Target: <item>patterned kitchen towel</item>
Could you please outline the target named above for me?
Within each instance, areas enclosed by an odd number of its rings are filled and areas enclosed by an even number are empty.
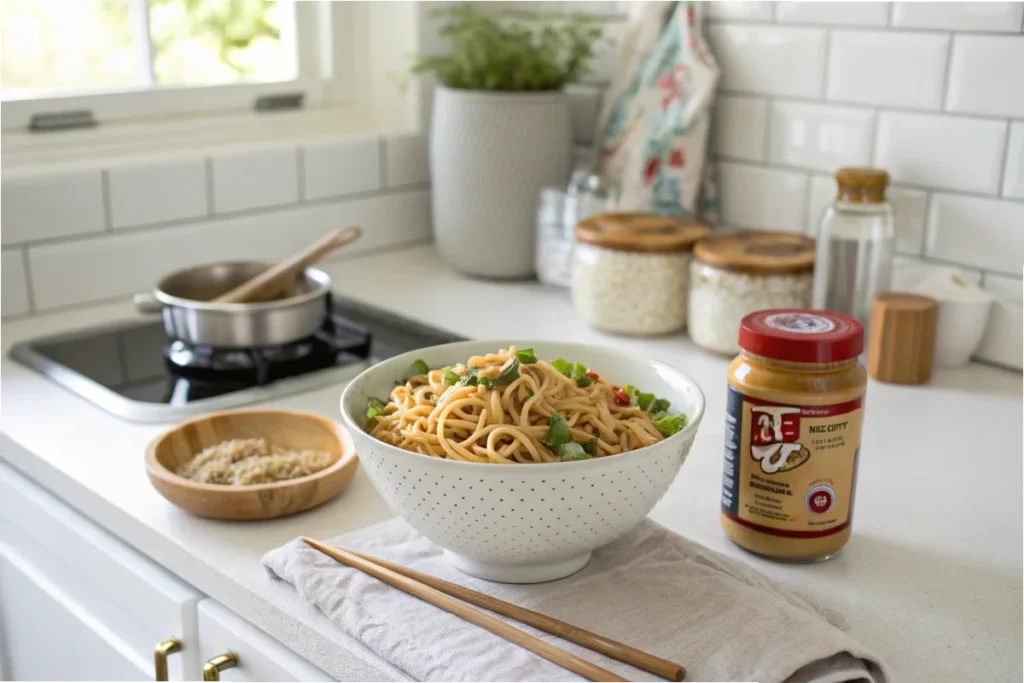
[[[604,103],[597,134],[598,171],[616,188],[609,202],[618,210],[647,211],[691,217],[699,212],[698,202],[708,143],[712,105],[720,70],[702,34],[702,27],[695,10],[698,3],[660,1],[635,4],[611,84],[603,99]]]
[[[806,599],[785,590],[751,568],[687,540],[648,520],[616,541],[594,552],[591,562],[575,575],[546,584],[518,585],[487,582],[461,573],[445,562],[441,549],[398,518],[323,542],[390,560],[551,616],[685,665],[688,681],[759,681],[763,683],[838,683],[843,680],[882,683],[888,680],[879,658],[841,631],[842,619]],[[579,681],[580,677],[453,615],[327,557],[297,539],[266,554],[262,563],[276,576],[289,583],[336,624],[375,653],[420,681]],[[506,618],[511,624],[631,680],[658,680],[648,673]]]

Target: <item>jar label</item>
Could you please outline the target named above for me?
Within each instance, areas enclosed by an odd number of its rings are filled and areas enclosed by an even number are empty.
[[[727,405],[722,503],[723,513],[735,522],[762,533],[789,538],[817,538],[837,533],[848,527],[851,520],[862,418],[861,399],[839,404],[820,406],[793,406],[748,397],[730,386]]]

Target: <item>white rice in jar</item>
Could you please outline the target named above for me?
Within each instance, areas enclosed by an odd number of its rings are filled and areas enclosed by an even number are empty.
[[[787,233],[751,231],[715,234],[695,244],[690,273],[687,329],[693,341],[706,349],[728,356],[738,353],[738,333],[741,319],[754,311],[776,308],[809,308],[811,299],[814,261],[814,240],[803,236]]]
[[[650,214],[612,213],[592,217],[577,224],[572,281],[573,300],[578,315],[595,328],[619,334],[652,335],[677,331],[685,326],[687,316],[688,284],[692,245],[710,231],[706,225],[693,221]]]

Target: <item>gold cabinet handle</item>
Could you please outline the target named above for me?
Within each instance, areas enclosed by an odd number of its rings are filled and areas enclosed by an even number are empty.
[[[228,652],[217,656],[207,661],[203,668],[203,681],[220,681],[220,672],[224,670],[237,667],[238,663],[238,657],[234,653]]]
[[[154,649],[154,659],[155,681],[168,681],[168,664],[167,659],[169,655],[179,652],[184,648],[181,641],[176,638],[171,638],[157,644]]]

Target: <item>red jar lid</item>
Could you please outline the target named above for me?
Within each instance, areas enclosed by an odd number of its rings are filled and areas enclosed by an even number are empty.
[[[741,321],[739,335],[739,346],[749,353],[774,359],[802,363],[825,363],[852,359],[860,355],[863,349],[863,328],[860,322],[849,316],[828,311],[792,308],[762,310],[747,315]]]

